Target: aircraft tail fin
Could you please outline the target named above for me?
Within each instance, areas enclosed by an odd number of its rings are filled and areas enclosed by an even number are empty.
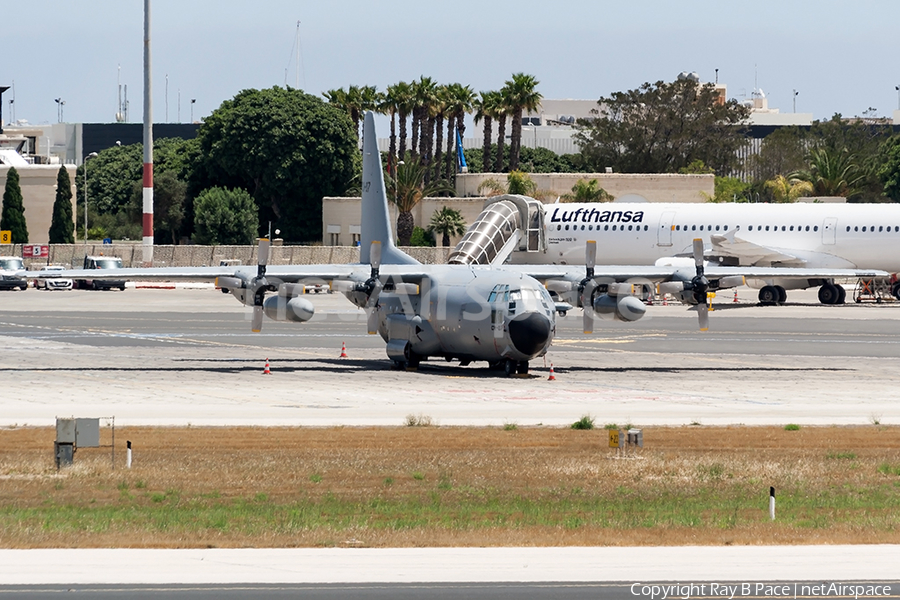
[[[370,263],[370,248],[373,241],[381,242],[382,253],[381,264],[421,264],[395,246],[380,155],[377,144],[373,112],[366,112],[363,130],[362,200],[361,205],[360,255],[360,263]]]

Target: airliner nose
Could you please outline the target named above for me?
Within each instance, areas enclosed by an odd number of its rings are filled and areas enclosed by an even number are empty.
[[[517,350],[526,355],[532,356],[542,349],[549,339],[551,332],[551,322],[543,313],[532,312],[525,316],[521,316],[509,322],[510,339]]]

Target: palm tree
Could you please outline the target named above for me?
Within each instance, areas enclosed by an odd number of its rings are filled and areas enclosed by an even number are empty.
[[[539,82],[533,76],[522,73],[512,74],[511,80],[506,81],[502,92],[506,103],[512,116],[512,129],[509,167],[510,171],[518,170],[522,133],[522,117],[525,110],[536,111],[540,105],[543,96],[535,89]]]
[[[377,109],[379,102],[379,95],[375,86],[358,86],[352,85],[345,91],[341,88],[324,92],[323,94],[330,103],[347,112],[354,124],[354,129],[359,140],[360,134],[359,130],[361,117],[364,112]]]
[[[787,202],[795,202],[800,196],[807,196],[814,192],[812,182],[800,180],[795,178],[789,179],[782,175],[779,175],[773,179],[766,181],[764,185],[766,189],[770,190],[776,202],[782,203]]]
[[[432,120],[434,131],[436,138],[435,142],[433,175],[429,178],[437,179],[441,179],[442,172],[443,122],[447,112],[449,94],[446,86],[438,86],[435,96],[435,101],[432,107]]]
[[[494,116],[498,121],[498,133],[496,154],[494,162],[494,172],[500,173],[504,172],[503,162],[506,130],[506,123],[507,117],[510,113],[510,105],[504,92],[501,90],[498,94],[495,106]]]
[[[418,82],[412,82],[414,95],[413,108],[412,139],[411,149],[415,158],[426,154],[426,144],[425,139],[429,117],[430,106],[433,101],[437,84],[432,78],[421,76]]]
[[[415,96],[412,84],[401,81],[388,89],[390,94],[395,99],[399,120],[400,129],[399,138],[399,147],[398,152],[399,160],[406,160],[407,136],[406,121],[413,109]]]
[[[395,94],[396,90],[396,86],[388,86],[387,90],[382,96],[382,100],[378,108],[378,112],[386,115],[390,115],[391,119],[390,130],[390,138],[388,162],[388,171],[393,177],[397,162],[397,152],[396,118],[399,107],[397,98]]]
[[[458,131],[461,140],[465,132],[464,118],[466,114],[472,111],[475,100],[475,94],[471,87],[462,85],[458,83],[454,83],[447,86],[448,97],[447,102],[448,123],[447,128],[447,160],[446,175],[447,179],[451,179],[454,171],[452,160],[453,154],[452,149],[455,145],[456,139],[454,131]]]
[[[588,180],[580,178],[572,188],[572,193],[563,195],[563,200],[567,202],[608,202],[613,200],[613,197],[605,190],[599,186],[598,180],[594,179]]]
[[[401,246],[409,245],[414,226],[412,211],[422,198],[436,195],[443,192],[453,193],[453,189],[448,186],[445,181],[439,180],[426,184],[425,179],[427,167],[416,160],[397,165],[395,178],[386,178],[388,196],[397,206],[399,210],[397,221],[397,237]]]
[[[499,98],[499,92],[495,91],[480,92],[480,98],[474,101],[473,106],[475,111],[474,120],[476,125],[483,120],[484,122],[483,131],[482,168],[484,172],[489,172],[491,167],[491,151],[492,123],[493,119],[496,115]]]
[[[442,240],[441,244],[444,248],[450,245],[450,237],[463,235],[466,231],[466,224],[460,212],[445,206],[440,211],[433,212],[428,229],[432,234],[438,233],[442,235]]]
[[[818,148],[811,152],[808,159],[810,169],[803,171],[797,171],[788,175],[788,179],[795,179],[809,182],[812,186],[814,194],[820,196],[839,196],[850,198],[860,192],[865,179],[865,174],[862,168],[857,164],[855,155],[849,153],[846,149],[842,150],[830,148]]]

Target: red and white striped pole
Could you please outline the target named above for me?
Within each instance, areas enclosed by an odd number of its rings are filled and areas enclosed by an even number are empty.
[[[152,87],[151,64],[150,31],[150,0],[144,0],[144,85],[143,130],[143,217],[142,221],[143,227],[142,245],[144,266],[152,266],[153,256],[153,146],[152,119]]]

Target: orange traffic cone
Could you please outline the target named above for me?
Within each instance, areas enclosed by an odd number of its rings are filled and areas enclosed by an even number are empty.
[[[735,288],[734,292],[733,303],[738,303],[738,292],[736,288]]]
[[[554,370],[553,365],[551,362],[550,369],[548,380],[552,381],[556,380],[554,373]]]
[[[265,366],[263,374],[271,374],[270,369],[269,359],[267,357],[266,359]]]
[[[667,295],[664,294],[662,298],[662,306],[666,306],[668,305],[667,300]]]
[[[340,358],[348,358],[348,356],[346,352],[346,347],[344,342],[342,342],[342,346],[341,353],[339,357]]]

